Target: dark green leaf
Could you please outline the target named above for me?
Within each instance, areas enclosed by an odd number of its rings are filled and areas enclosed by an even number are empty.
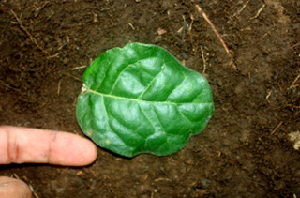
[[[171,154],[181,149],[187,142],[191,134],[196,134],[204,129],[213,113],[214,108],[211,90],[209,85],[200,73],[190,70],[181,65],[172,55],[162,48],[154,45],[149,45],[138,43],[129,43],[122,49],[118,48],[114,48],[99,56],[89,68],[85,71],[83,81],[83,91],[78,100],[77,109],[77,117],[80,125],[85,134],[91,138],[95,143],[120,155],[128,157],[132,157],[141,153],[150,153],[161,156]]]

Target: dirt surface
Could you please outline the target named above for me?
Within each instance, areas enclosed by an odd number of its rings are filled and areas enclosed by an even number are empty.
[[[0,125],[4,125],[63,130],[83,135],[77,122],[75,114],[76,100],[81,91],[81,79],[85,68],[100,54],[113,47],[122,47],[129,42],[140,42],[160,45],[169,51],[188,67],[203,73],[211,85],[214,94],[215,112],[207,127],[201,134],[192,137],[186,147],[177,153],[166,157],[159,157],[151,155],[141,155],[131,159],[123,159],[98,147],[98,161],[87,167],[77,168],[35,164],[0,166],[0,175],[19,177],[34,189],[35,197],[138,197],[142,198],[199,197],[300,197],[300,153],[295,142],[299,137],[300,121],[299,111],[300,33],[300,2],[296,0],[269,0],[189,1],[171,0],[165,1],[129,0],[115,1],[111,0],[93,1],[89,0],[59,1],[16,0],[12,1],[1,0],[0,9]],[[230,50],[229,55],[211,26],[194,5],[199,5],[214,25]],[[290,138],[290,134],[294,134],[294,138]]]

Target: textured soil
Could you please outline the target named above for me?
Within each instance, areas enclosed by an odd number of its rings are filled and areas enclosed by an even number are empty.
[[[90,0],[56,1],[18,0],[13,1],[1,0],[0,5],[0,125],[8,125],[35,128],[63,130],[83,135],[75,117],[76,100],[81,91],[81,81],[84,70],[98,55],[113,47],[122,47],[129,42],[140,42],[160,45],[168,50],[180,61],[188,67],[203,73],[212,87],[215,105],[215,112],[207,127],[201,134],[192,137],[186,147],[177,153],[166,157],[159,157],[151,155],[141,155],[131,159],[124,159],[98,147],[98,160],[90,166],[77,168],[35,164],[8,165],[0,167],[0,175],[19,177],[32,187],[36,197],[137,197],[141,198],[200,197],[300,197],[300,153],[295,142],[299,138],[300,120],[299,112],[300,98],[299,88],[300,60],[300,2],[296,0],[246,0],[210,1],[168,0],[164,1],[130,0],[115,1],[111,0],[94,1]],[[195,5],[199,5],[214,25],[230,51],[228,54],[210,24],[204,18]]]

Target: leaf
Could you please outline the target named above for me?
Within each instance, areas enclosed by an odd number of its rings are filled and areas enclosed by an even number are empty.
[[[83,91],[78,100],[77,105],[77,118],[84,133],[92,139],[95,143],[120,155],[130,157],[143,153],[149,153],[162,156],[171,154],[181,149],[187,142],[191,134],[196,134],[204,129],[213,113],[214,108],[211,90],[209,85],[200,73],[190,70],[181,65],[172,55],[162,48],[155,45],[149,45],[138,43],[129,43],[122,49],[118,48],[114,48],[100,55],[84,73],[83,83]]]

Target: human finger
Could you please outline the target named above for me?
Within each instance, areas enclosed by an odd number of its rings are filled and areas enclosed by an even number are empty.
[[[71,166],[81,166],[89,164],[96,160],[97,154],[96,145],[84,138],[74,134],[66,132],[40,129],[32,129],[12,127],[5,126],[0,128],[0,164],[19,163],[46,163]]]
[[[32,193],[28,186],[23,182],[20,180],[9,177],[4,176],[0,176],[0,197],[3,198],[32,198]]]

